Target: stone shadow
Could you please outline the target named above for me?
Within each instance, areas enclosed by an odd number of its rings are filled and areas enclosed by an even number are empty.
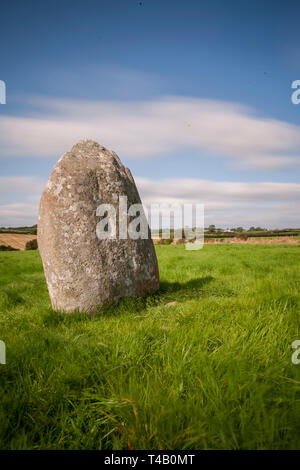
[[[175,293],[176,297],[178,294],[185,294],[185,298],[190,291],[192,297],[195,292],[200,291],[205,285],[214,280],[213,276],[205,276],[205,277],[193,279],[185,282],[177,282],[161,281],[159,290],[157,294],[161,297],[165,297]]]
[[[211,276],[207,276],[200,278],[192,279],[188,281],[182,283],[178,282],[160,281],[160,287],[159,292],[163,293],[170,292],[177,292],[183,290],[185,291],[191,289],[200,289],[206,284],[210,282],[215,279]]]
[[[98,321],[105,320],[105,318],[118,316],[124,313],[132,314],[133,312],[140,314],[149,307],[164,304],[168,301],[199,297],[205,285],[214,280],[213,276],[207,276],[200,278],[192,279],[186,282],[177,282],[161,281],[159,290],[155,293],[145,297],[125,297],[116,302],[105,305],[99,306],[99,311],[93,315],[86,313],[78,313],[67,314],[55,311],[50,308],[45,312],[44,319],[44,326],[58,327],[62,324],[67,325],[82,322]]]

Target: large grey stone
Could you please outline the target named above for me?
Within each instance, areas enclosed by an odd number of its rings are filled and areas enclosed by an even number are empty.
[[[144,296],[157,290],[159,286],[158,266],[155,252],[149,229],[148,239],[118,239],[118,196],[127,196],[129,205],[141,202],[135,183],[129,169],[125,168],[115,153],[90,140],[81,140],[68,152],[62,156],[55,166],[44,190],[41,198],[38,223],[38,243],[53,309],[65,312],[72,312],[76,311],[94,313],[100,310],[101,304],[114,301],[125,296]],[[96,234],[96,226],[101,218],[95,214],[99,204],[114,204],[117,215],[117,239],[99,239]]]

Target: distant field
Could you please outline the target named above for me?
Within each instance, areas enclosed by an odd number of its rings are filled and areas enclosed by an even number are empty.
[[[205,240],[205,244],[221,244],[225,243],[234,244],[300,244],[300,237],[263,237],[261,238],[258,237],[254,238],[249,238],[245,241],[232,238],[221,239],[219,238],[210,238]],[[14,248],[21,250],[25,250],[26,243],[30,240],[38,238],[36,235],[26,234],[16,234],[0,233],[0,245],[9,245]],[[176,240],[172,243],[176,244]]]
[[[9,245],[14,248],[21,249],[19,250],[24,250],[27,242],[29,241],[37,238],[37,236],[32,234],[20,234],[4,233],[0,233],[0,245]]]
[[[62,315],[52,311],[38,251],[0,253],[0,339],[5,341],[7,349],[7,364],[0,367],[0,449],[300,449],[300,366],[291,363],[291,343],[300,337],[299,317],[300,307],[300,245],[229,245],[207,245],[200,251],[186,251],[183,246],[157,246],[161,281],[160,293],[146,299],[124,300],[103,313],[91,318],[85,315]]]
[[[248,237],[246,241],[240,238],[238,233],[205,233],[204,241],[206,244],[225,243],[270,244],[296,244],[300,243],[300,238],[299,229],[284,229],[280,231],[252,231],[242,232]],[[7,228],[0,228],[0,245],[10,246],[15,249],[24,250],[26,243],[30,240],[37,238],[37,226],[33,226],[31,227]],[[173,235],[172,239],[168,239],[169,234],[163,232],[162,235],[165,244],[171,243],[176,244],[182,242],[182,232],[177,230]],[[152,231],[155,244],[159,244],[160,240],[158,235],[158,231]],[[193,233],[190,231],[190,238],[194,237]]]
[[[237,238],[212,238],[205,239],[205,244],[216,244],[214,243],[223,244],[223,243],[230,244],[300,244],[300,236],[281,236],[279,237],[250,237],[246,240],[242,240]]]
[[[216,239],[234,239],[245,235],[249,238],[267,238],[290,237],[300,237],[300,229],[282,229],[280,230],[257,230],[253,231],[247,230],[231,232],[216,230],[218,231],[210,232],[204,231],[204,236],[205,240]],[[173,238],[177,239],[182,238],[183,231],[176,229],[174,233],[172,230],[167,232],[163,230],[160,236],[165,239],[170,237],[171,233]],[[151,230],[152,238],[156,239],[160,238],[159,231],[157,230]],[[186,238],[191,238],[195,237],[195,233],[191,230],[185,231]],[[199,236],[200,234],[199,230],[198,232]]]
[[[249,238],[245,241],[234,238],[227,238],[223,239],[217,238],[209,238],[204,240],[206,244],[226,243],[243,244],[300,244],[300,237],[258,237],[254,238]],[[28,234],[23,234],[1,233],[0,231],[0,245],[9,245],[14,248],[21,250],[25,250],[26,243],[30,240],[38,238],[36,235]],[[172,243],[176,244],[177,240]]]
[[[300,244],[300,236],[282,236],[280,237],[249,237],[248,239],[244,240],[237,238],[230,237],[224,238],[216,238],[210,237],[204,239],[204,244],[265,244]],[[184,240],[175,238],[174,240],[169,239],[154,239],[153,241],[155,245],[181,244],[184,243]]]

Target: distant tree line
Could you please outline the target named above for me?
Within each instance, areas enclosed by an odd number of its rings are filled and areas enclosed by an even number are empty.
[[[37,225],[34,225],[30,227],[0,227],[0,233],[4,233],[19,234],[19,233],[24,234],[29,234],[36,235],[37,233]]]

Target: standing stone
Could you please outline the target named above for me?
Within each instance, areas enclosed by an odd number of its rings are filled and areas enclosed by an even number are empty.
[[[94,313],[98,311],[101,304],[114,301],[124,296],[143,296],[155,292],[159,286],[159,278],[157,260],[149,229],[147,239],[120,239],[118,235],[119,208],[119,196],[127,196],[128,206],[141,202],[134,180],[129,169],[124,167],[117,155],[93,141],[83,139],[57,161],[41,197],[38,224],[38,243],[52,305],[55,310],[66,312],[76,311]],[[99,239],[96,233],[96,226],[102,218],[96,215],[96,209],[101,204],[114,204],[116,215],[117,237],[113,239]],[[126,215],[128,222],[133,218]]]

